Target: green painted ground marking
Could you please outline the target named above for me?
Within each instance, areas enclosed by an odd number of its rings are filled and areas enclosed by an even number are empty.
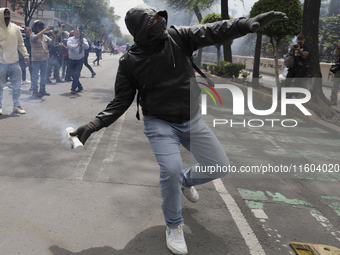
[[[340,203],[336,202],[329,205],[334,211],[335,211],[338,216],[340,216]]]
[[[291,205],[300,205],[311,206],[311,204],[307,202],[297,199],[289,199],[285,197],[279,193],[277,192],[274,194],[268,191],[266,191],[267,194],[272,197],[273,201],[282,202],[284,202]]]
[[[300,158],[311,159],[316,160],[314,159],[329,160],[333,160],[339,162],[340,158],[340,154],[338,152],[324,151],[312,151],[292,150],[282,150],[270,148],[268,149],[264,149],[265,152],[271,155],[276,156],[286,157],[293,158]]]
[[[340,198],[332,196],[320,196],[324,199],[331,200],[340,200]]]
[[[339,181],[340,181],[340,172],[338,173],[333,173],[335,172],[329,174],[332,176]]]
[[[334,182],[338,182],[339,180],[331,178],[319,178],[305,177],[297,176],[297,178],[310,180],[317,181],[327,181]],[[313,174],[315,174],[314,172]]]
[[[311,209],[310,214],[317,214],[322,215],[321,212],[320,212],[316,210],[312,210]]]
[[[264,201],[268,200],[264,192],[260,191],[254,191],[238,188],[238,190],[243,199],[246,200]]]
[[[335,146],[340,147],[340,140],[336,139],[331,139],[313,138],[308,138],[292,136],[274,136],[274,139],[280,142],[289,143],[300,143],[304,144],[321,145]]]
[[[245,200],[246,203],[250,209],[263,209],[264,207],[263,208],[263,203],[253,201],[247,200]]]

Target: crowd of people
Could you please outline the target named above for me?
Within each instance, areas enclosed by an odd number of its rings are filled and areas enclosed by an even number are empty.
[[[26,112],[20,105],[21,84],[30,84],[30,90],[33,98],[38,98],[51,95],[46,90],[46,84],[52,84],[52,76],[57,83],[72,82],[70,94],[75,94],[83,90],[83,87],[79,80],[80,74],[84,64],[91,72],[91,78],[94,78],[96,74],[88,62],[89,53],[91,46],[90,42],[84,36],[81,28],[76,28],[68,33],[65,28],[65,24],[60,24],[60,28],[56,28],[49,26],[45,26],[44,22],[40,20],[34,21],[32,27],[26,27],[22,29],[13,23],[11,23],[11,10],[8,8],[0,8],[0,114],[1,116],[3,112],[2,108],[3,90],[6,82],[10,79],[10,85],[8,85],[13,91],[12,95],[13,103],[13,113],[25,114]],[[101,57],[101,52],[102,46],[99,40],[96,46],[97,66]],[[27,80],[27,68],[29,70],[31,81]]]

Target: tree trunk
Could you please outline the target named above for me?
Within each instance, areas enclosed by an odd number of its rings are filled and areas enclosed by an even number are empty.
[[[257,34],[256,44],[255,51],[253,68],[252,87],[255,89],[259,87],[259,74],[260,60],[261,48],[262,38],[262,34]]]
[[[224,60],[230,62],[232,62],[232,55],[230,41],[228,41],[223,44],[223,48]],[[222,20],[229,20],[228,2],[228,0],[221,0],[221,14]]]
[[[198,67],[201,67],[202,63],[202,54],[203,50],[201,47],[198,51],[197,57],[195,63]],[[199,22],[200,24],[202,20],[202,14],[201,14],[199,9],[198,6],[195,6],[194,11]]]
[[[221,54],[220,49],[221,45],[216,45],[217,51],[217,65],[219,65],[220,61],[220,56]]]
[[[274,49],[274,53],[275,67],[275,79],[277,87],[280,92],[281,88],[281,85],[279,79],[278,62],[278,56],[280,41],[279,39],[276,43],[275,48],[273,44]]]
[[[320,117],[323,119],[338,125],[340,125],[340,113],[334,109],[330,107],[330,102],[325,96],[322,89],[322,76],[320,68],[319,59],[318,39],[319,25],[319,15],[321,3],[321,0],[305,0],[304,5],[302,31],[306,39],[305,43],[309,45],[311,49],[308,59],[309,66],[308,75],[308,81],[305,85],[310,91],[312,96],[311,100],[305,106],[313,111]]]

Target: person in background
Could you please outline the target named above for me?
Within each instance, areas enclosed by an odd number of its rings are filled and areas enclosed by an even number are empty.
[[[32,62],[32,84],[31,82],[33,92],[32,95],[34,97],[51,96],[46,90],[47,70],[48,65],[49,53],[48,45],[51,43],[51,39],[47,35],[43,34],[51,29],[48,25],[45,29],[44,21],[38,20],[34,22],[32,29],[33,33],[30,37],[31,44]],[[40,73],[40,90],[38,90],[39,71]]]
[[[21,69],[22,73],[22,79],[21,83],[23,86],[24,82],[24,80],[26,81],[26,70],[27,64],[26,66],[25,61],[23,56],[18,49],[19,63],[19,65]],[[22,35],[24,42],[26,38],[26,36],[23,32],[23,28],[22,30]],[[25,81],[25,83],[26,85],[27,83]]]
[[[26,65],[29,65],[29,55],[25,47],[22,35],[19,27],[13,23],[11,23],[11,12],[9,8],[0,8],[0,115],[3,115],[2,107],[3,91],[6,80],[6,76],[8,73],[12,86],[13,113],[25,114],[27,112],[20,106],[21,85],[21,81],[22,73],[21,69],[19,65],[18,49],[23,56]]]
[[[60,67],[62,59],[62,53],[64,46],[62,42],[62,37],[61,39],[60,33],[57,29],[53,29],[55,30],[52,30],[52,39],[50,47],[50,52],[49,65],[48,70],[52,70],[53,68],[54,78],[56,79],[56,83],[61,83],[63,82],[60,77]]]
[[[62,23],[61,26],[61,34],[62,42],[64,46],[62,53],[62,62],[61,66],[62,72],[62,79],[65,79],[66,72],[69,59],[68,60],[67,45],[67,41],[70,35],[70,33],[64,28],[66,27],[65,24]]]
[[[293,44],[290,46],[290,50],[289,55],[294,56],[294,66],[293,68],[289,68],[288,71],[285,82],[285,87],[290,87],[292,82],[294,78],[305,78],[307,74],[308,70],[308,58],[310,50],[310,46],[307,44],[305,44],[305,39],[304,35],[299,34],[301,35],[298,35],[296,40],[298,44]],[[287,98],[291,98],[294,94],[295,93],[287,93]]]
[[[24,43],[29,55],[30,64],[28,65],[29,73],[31,78],[32,76],[31,53],[30,34],[31,36],[32,32],[31,28],[25,26],[24,31],[25,36]],[[22,80],[22,84],[31,84],[31,81],[26,79],[26,67],[23,71]]]
[[[99,66],[99,64],[101,53],[100,41],[97,41],[95,44],[95,45],[94,49],[95,47],[96,58],[93,62],[93,64],[94,66],[97,61],[97,66]]]
[[[338,95],[340,82],[340,40],[339,43],[337,47],[334,52],[334,56],[335,56],[339,57],[338,62],[337,60],[338,67],[336,73],[335,71],[334,81],[332,89],[330,98],[331,104],[332,105],[336,106],[337,105]]]
[[[69,37],[66,41],[66,43],[65,43],[67,51],[65,52],[66,68],[65,78],[64,80],[68,82],[73,81],[72,76],[71,78],[70,62],[68,50],[67,46],[67,42],[69,38],[72,37],[74,36],[74,30],[71,30],[69,34]]]
[[[81,71],[83,66],[84,58],[85,54],[85,50],[89,48],[89,45],[87,41],[83,36],[80,40],[80,37],[81,33],[79,29],[75,29],[74,32],[74,36],[69,38],[67,44],[70,63],[69,68],[70,66],[70,72],[73,80],[72,83],[71,90],[71,94],[74,94],[83,90],[83,87],[79,80]]]
[[[91,44],[90,40],[88,39],[89,48],[85,50],[84,61],[84,65],[88,68],[91,73],[91,78],[95,78],[93,77],[97,74],[93,71],[93,68],[89,65],[88,60],[89,54],[92,47]]]

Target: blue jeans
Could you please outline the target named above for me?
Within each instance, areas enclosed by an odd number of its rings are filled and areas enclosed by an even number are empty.
[[[45,61],[34,61],[31,63],[32,67],[32,78],[31,84],[33,91],[33,93],[37,93],[38,91],[38,86],[39,72],[40,70],[40,92],[41,92],[45,91],[46,87],[47,69],[47,60]]]
[[[73,91],[75,91],[77,88],[82,89],[83,89],[82,85],[79,80],[81,72],[83,65],[83,59],[77,60],[71,60],[70,58],[70,62],[69,64],[71,77],[73,78],[71,89]]]
[[[181,124],[172,123],[164,121],[152,116],[144,116],[144,133],[148,138],[160,168],[160,186],[162,201],[162,207],[163,213],[167,226],[173,228],[183,223],[181,203],[181,186],[189,187],[206,183],[214,179],[224,177],[227,173],[217,173],[211,174],[207,173],[204,177],[201,173],[199,178],[193,178],[192,175],[196,166],[217,166],[229,166],[229,161],[226,154],[217,138],[206,124],[201,118],[199,113],[193,119]],[[181,144],[192,153],[198,163],[190,168],[183,170],[183,166],[179,146]]]
[[[18,61],[17,63],[9,64],[0,64],[0,108],[2,108],[3,91],[5,84],[6,78],[6,74],[8,74],[12,85],[12,98],[14,106],[15,107],[21,106],[20,105],[21,85],[21,78],[22,72]]]

